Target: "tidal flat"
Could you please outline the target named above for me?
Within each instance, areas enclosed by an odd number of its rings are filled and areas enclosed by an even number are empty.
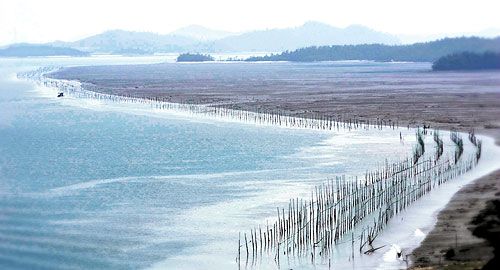
[[[457,128],[467,132],[470,128],[494,130],[499,128],[498,117],[500,109],[500,71],[468,72],[431,72],[431,63],[383,63],[355,61],[348,62],[291,63],[287,62],[261,63],[187,63],[183,64],[167,63],[151,65],[128,65],[67,68],[49,76],[56,78],[81,81],[94,91],[119,95],[158,98],[171,102],[203,104],[216,104],[231,108],[254,111],[283,112],[293,116],[310,117],[317,115],[330,116],[343,115],[359,119],[385,119],[399,122],[403,126],[409,124],[413,126],[427,124],[437,128]]]
[[[472,126],[466,121],[433,122],[425,118],[427,110],[451,107],[442,111],[446,115],[471,118],[480,132],[495,130],[495,120],[498,76],[494,73],[431,73],[427,63],[392,63],[346,62],[305,64],[281,63],[222,63],[71,67],[50,75],[55,78],[77,80],[92,91],[145,98],[156,98],[172,102],[202,104],[307,117],[343,115],[346,119],[382,119],[399,124],[395,128],[324,131],[258,126],[176,115],[142,106],[70,97],[56,98],[57,90],[38,86],[14,79],[11,73],[37,67],[31,63],[16,64],[6,69],[2,87],[15,96],[2,96],[3,109],[11,114],[2,124],[2,150],[7,158],[2,164],[3,209],[6,214],[1,224],[6,231],[4,248],[11,258],[29,257],[26,261],[6,260],[8,266],[30,265],[52,267],[65,264],[101,268],[196,268],[234,269],[238,233],[274,220],[276,207],[285,207],[292,198],[309,198],[315,185],[321,185],[326,179],[340,175],[361,176],[368,170],[375,170],[387,161],[396,162],[410,155],[415,142],[415,130],[406,126],[421,123],[431,124],[431,128],[454,127],[466,132]],[[433,216],[422,217],[421,209],[436,213],[461,186],[477,178],[497,157],[491,140],[486,138],[485,159],[482,169],[433,192],[399,217],[409,220],[426,234],[433,228]],[[385,243],[401,242],[413,247],[424,239],[397,218],[378,239]],[[356,256],[357,267],[402,267],[404,262],[386,262],[383,257],[392,251],[388,248],[375,255],[361,260]],[[480,117],[470,116],[471,111],[457,114],[461,108],[472,110],[476,105],[490,111]],[[411,111],[409,96],[423,95],[417,107],[422,111]],[[291,261],[289,266],[303,268],[314,267],[306,260]],[[416,118],[410,119],[387,113],[393,107]],[[277,267],[272,258],[257,265],[262,269]],[[439,96],[431,96],[440,89],[443,100],[455,98],[457,103],[440,101]],[[339,247],[339,254],[350,255],[350,247]],[[394,104],[382,109],[377,98]],[[453,151],[453,142],[446,141],[446,152]],[[44,141],[50,144],[46,151],[39,147]],[[316,267],[327,268],[329,263],[321,262]],[[340,260],[334,260],[333,266],[341,267]],[[432,144],[432,136],[426,136],[426,143]],[[59,251],[57,257],[48,250]],[[46,260],[35,260],[45,255]]]
[[[374,120],[379,119],[395,122],[402,126],[414,126],[429,125],[434,128],[459,130],[467,132],[473,129],[478,133],[492,136],[498,142],[500,138],[500,73],[496,71],[469,72],[465,71],[432,72],[428,63],[384,63],[362,62],[296,63],[211,63],[180,65],[168,64],[102,67],[84,67],[63,70],[51,76],[56,78],[75,79],[87,83],[90,88],[97,92],[155,98],[173,102],[215,105],[242,110],[277,112],[300,117],[335,116],[341,115],[348,119]],[[472,235],[479,221],[472,222],[481,210],[499,198],[497,193],[482,193],[479,200],[474,199],[476,195],[466,190],[482,190],[492,182],[498,182],[498,170],[492,174],[474,181],[469,187],[459,191],[438,218],[437,225],[413,256],[417,266],[463,263],[459,260],[483,264],[493,256],[492,245]],[[456,221],[455,234],[449,232],[447,222],[452,216],[445,214],[458,211],[464,214]],[[445,257],[445,251],[454,248],[459,254],[455,257]],[[486,252],[474,252],[474,250],[486,250]],[[457,236],[464,240],[458,243]]]

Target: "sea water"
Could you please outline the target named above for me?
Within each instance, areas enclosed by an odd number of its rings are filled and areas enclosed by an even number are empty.
[[[133,269],[150,267],[172,269],[236,269],[238,234],[275,218],[276,207],[286,206],[291,198],[309,198],[314,187],[330,178],[344,174],[361,176],[368,170],[383,166],[386,158],[390,163],[409,156],[415,139],[413,129],[358,130],[332,132],[250,125],[157,112],[139,111],[123,106],[69,98],[55,98],[57,90],[40,88],[31,83],[16,79],[15,73],[45,66],[151,63],[162,62],[162,58],[91,57],[79,58],[0,59],[0,269]],[[277,268],[272,263],[261,268]],[[405,139],[401,143],[400,132]]]

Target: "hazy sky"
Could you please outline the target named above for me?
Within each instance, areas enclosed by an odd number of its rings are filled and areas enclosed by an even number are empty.
[[[211,28],[237,32],[260,29],[297,26],[311,19],[342,27],[352,24],[362,24],[381,31],[397,34],[424,35],[450,33],[472,32],[490,28],[500,28],[500,0],[476,0],[472,1],[452,0],[323,0],[212,0],[200,1],[193,0],[163,1],[143,0],[137,1],[123,0],[117,1],[93,0],[0,0],[0,44],[19,42],[43,42],[57,40],[74,40],[110,29],[120,29],[161,33],[167,33],[178,28],[192,24],[198,24]]]

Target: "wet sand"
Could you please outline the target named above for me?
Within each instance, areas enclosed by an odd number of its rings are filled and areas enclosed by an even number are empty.
[[[500,169],[488,175],[483,177],[464,187],[454,195],[446,207],[439,213],[436,225],[418,248],[414,250],[412,255],[415,268],[446,269],[477,269],[482,267],[493,258],[494,252],[498,252],[499,237],[498,208],[491,207],[496,200],[498,205],[500,197]],[[498,269],[498,262],[493,261],[488,269]]]
[[[146,97],[155,97],[174,102],[217,104],[237,109],[252,110],[278,111],[297,116],[308,117],[319,115],[363,119],[384,119],[396,122],[400,125],[420,126],[424,124],[441,129],[455,129],[467,132],[474,128],[477,133],[492,136],[500,144],[500,71],[474,72],[431,72],[422,67],[409,67],[402,72],[361,74],[348,78],[331,75],[325,67],[306,69],[301,65],[288,67],[284,71],[263,66],[264,72],[257,67],[244,74],[238,72],[241,66],[235,65],[233,72],[221,71],[210,67],[200,68],[196,65],[181,71],[172,71],[170,65],[150,65],[145,66],[85,67],[64,70],[52,76],[65,79],[79,79],[95,91],[108,93]],[[498,202],[500,198],[500,169],[469,184],[456,193],[446,207],[439,213],[435,227],[411,256],[415,267],[424,268],[474,269],[480,268],[493,258],[498,249],[500,228]]]

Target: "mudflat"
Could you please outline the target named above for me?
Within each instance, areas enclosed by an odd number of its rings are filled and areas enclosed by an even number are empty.
[[[81,67],[68,68],[51,75],[56,78],[75,79],[84,82],[88,88],[98,92],[149,98],[158,98],[166,101],[184,103],[209,104],[245,110],[276,112],[305,117],[326,116],[363,119],[383,119],[396,122],[401,125],[413,125],[432,124],[435,128],[482,129],[500,129],[500,71],[466,72],[432,72],[429,63],[274,63],[196,63],[194,64],[169,64]]]
[[[204,63],[200,64],[167,64],[124,66],[78,67],[65,69],[49,76],[57,78],[80,80],[91,90],[99,92],[148,98],[157,98],[165,101],[214,105],[253,111],[266,111],[304,117],[331,116],[346,119],[370,120],[381,119],[404,126],[420,126],[425,124],[438,129],[454,129],[467,132],[473,129],[478,133],[494,137],[499,145],[500,139],[500,71],[462,72],[431,72],[429,63],[314,63],[304,64],[282,63]],[[485,266],[491,269],[500,269],[497,262],[500,239],[500,169],[469,184],[456,193],[446,207],[439,214],[436,226],[427,236],[420,247],[412,253],[413,266],[425,268],[474,269]]]

